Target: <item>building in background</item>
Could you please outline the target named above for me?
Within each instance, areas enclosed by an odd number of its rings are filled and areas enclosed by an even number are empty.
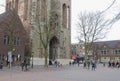
[[[73,43],[71,46],[71,56],[76,55],[76,56],[79,55],[80,57],[84,57],[85,55],[84,47],[84,43],[85,42],[81,41],[78,43]]]
[[[93,49],[94,53],[94,56],[98,59],[99,59],[100,62],[104,62],[113,61],[120,61],[120,40],[112,40],[114,41],[110,40],[112,41],[105,41],[95,42],[95,48]]]
[[[93,45],[93,46],[89,52],[88,57],[89,55],[89,59],[93,60],[92,59],[100,61],[98,62],[103,62],[116,61],[120,61],[120,40],[113,40],[109,41],[103,41],[95,42]],[[72,44],[71,47],[71,56],[72,56],[76,55],[77,57],[77,55],[85,57],[84,56],[85,54],[84,49],[84,42],[82,42],[80,43]]]

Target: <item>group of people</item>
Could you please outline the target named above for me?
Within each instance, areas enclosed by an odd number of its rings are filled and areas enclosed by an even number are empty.
[[[29,61],[31,61],[27,58],[23,58],[25,59],[21,61],[21,67],[22,71],[27,71],[28,69]]]
[[[69,61],[69,65],[73,65],[77,64],[79,67],[80,63],[83,63],[83,59],[80,58],[78,54],[77,56],[72,56],[72,58],[70,62]]]
[[[120,68],[120,62],[116,61],[118,62],[113,61],[109,61],[108,63],[108,67],[116,68],[114,67],[119,68]]]
[[[95,70],[96,68],[96,61],[94,60],[88,60],[88,58],[85,62],[85,60],[82,62],[79,61],[81,60],[77,59],[73,60],[73,58],[69,63],[69,65],[73,65],[77,64],[79,67],[81,63],[82,64],[83,64],[83,67],[89,69],[90,69],[91,66],[92,70]]]
[[[60,63],[60,62],[56,60],[55,61],[49,60],[49,65],[56,65],[54,66],[59,67],[63,65],[61,64]]]
[[[96,68],[96,63],[93,59],[92,61],[88,60],[83,62],[85,63],[83,64],[84,68],[86,68],[90,69],[91,66],[92,70],[95,70]]]

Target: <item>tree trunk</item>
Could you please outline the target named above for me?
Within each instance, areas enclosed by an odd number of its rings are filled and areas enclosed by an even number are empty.
[[[44,67],[48,67],[48,50],[49,49],[45,48],[45,62]]]

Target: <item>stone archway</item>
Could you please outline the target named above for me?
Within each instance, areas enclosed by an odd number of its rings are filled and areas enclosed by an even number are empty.
[[[59,51],[59,42],[57,38],[57,37],[54,36],[50,41],[49,48],[49,60],[54,61],[57,59],[59,54],[57,53],[59,53],[58,49]]]

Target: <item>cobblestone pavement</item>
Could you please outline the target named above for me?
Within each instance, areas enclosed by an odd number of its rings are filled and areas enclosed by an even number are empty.
[[[36,66],[32,69],[28,70],[30,71],[25,72],[21,71],[20,67],[16,66],[18,67],[13,67],[11,70],[6,67],[5,67],[1,70],[0,71],[0,81],[120,81],[120,69],[114,68],[103,67],[102,65],[98,65],[96,70],[95,71],[91,70],[91,67],[88,71],[88,69],[84,69],[81,64],[81,66],[77,67],[79,66],[68,66],[56,67],[52,66],[52,67],[45,68],[42,66]]]

